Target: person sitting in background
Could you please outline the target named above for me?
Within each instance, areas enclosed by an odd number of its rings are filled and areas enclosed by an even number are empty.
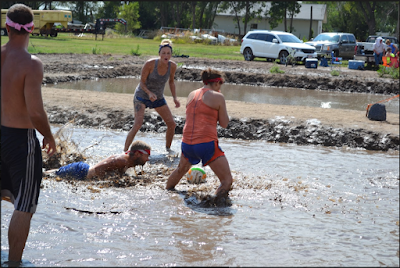
[[[386,49],[386,53],[385,56],[388,57],[394,57],[394,53],[392,53],[392,51],[391,47],[387,47]]]
[[[391,47],[387,47],[386,52],[386,53],[383,58],[383,66],[388,67],[398,68],[398,58],[394,55],[396,54],[392,53]]]
[[[95,165],[91,167],[87,163],[81,162],[76,162],[63,166],[58,169],[54,169],[46,171],[45,170],[45,174],[51,174],[55,172],[55,175],[63,178],[84,180],[85,179],[89,179],[96,176],[103,177],[109,174],[106,173],[118,172],[117,173],[122,176],[128,168],[137,166],[138,165],[144,165],[149,159],[151,147],[147,143],[138,140],[133,142],[130,148],[130,150],[118,155],[113,155],[101,161]]]
[[[386,46],[391,48],[391,53],[395,54],[399,51],[398,50],[397,46],[393,43],[391,43],[389,39],[386,39],[385,44],[388,45]]]

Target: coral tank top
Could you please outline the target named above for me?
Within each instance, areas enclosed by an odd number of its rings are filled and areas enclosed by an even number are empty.
[[[202,100],[204,93],[211,89],[206,88],[202,88],[196,91],[194,98],[187,104],[186,110],[186,119],[183,131],[182,143],[183,142],[190,145],[214,141],[218,141],[217,128],[218,114],[218,110],[212,108],[205,104]]]

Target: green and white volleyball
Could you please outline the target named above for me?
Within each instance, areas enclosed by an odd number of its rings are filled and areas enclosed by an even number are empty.
[[[196,184],[205,183],[206,181],[206,174],[204,170],[202,168],[198,167],[193,167],[188,171],[187,175],[187,179],[188,183],[192,184]]]

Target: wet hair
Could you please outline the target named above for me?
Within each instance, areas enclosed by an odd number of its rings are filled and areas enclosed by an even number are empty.
[[[171,50],[171,54],[172,52],[172,41],[169,39],[163,39],[161,42],[160,46],[159,47],[159,54],[161,50],[164,47],[169,47]]]
[[[206,81],[218,78],[222,78],[224,82],[224,76],[223,72],[211,68],[207,68],[201,72],[201,76],[203,83],[207,84],[208,82]]]
[[[32,10],[27,6],[23,4],[15,4],[9,8],[6,16],[11,20],[16,23],[23,25],[27,24],[33,21],[34,16]],[[10,26],[10,31],[11,33],[20,35],[25,34],[30,34],[23,28],[19,29],[21,30],[16,30],[16,29]]]
[[[137,150],[151,150],[151,146],[143,141],[137,140],[131,144],[129,156],[130,155],[132,156],[135,152]]]

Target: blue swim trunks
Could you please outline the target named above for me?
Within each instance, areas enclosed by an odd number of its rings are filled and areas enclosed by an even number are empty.
[[[136,100],[140,101],[142,103],[147,107],[145,108],[157,108],[167,104],[165,98],[160,99],[153,102],[149,100],[141,98],[141,97],[136,96]]]
[[[81,180],[85,179],[88,173],[89,169],[89,164],[82,162],[75,162],[59,168],[59,169],[55,174],[62,178],[74,178],[80,180]]]
[[[183,142],[181,144],[181,149],[184,156],[193,165],[195,165],[202,161],[202,165],[205,166],[207,165],[219,157],[225,155],[224,153],[219,146],[217,141],[212,141],[210,142],[202,143],[198,144],[190,145]]]

